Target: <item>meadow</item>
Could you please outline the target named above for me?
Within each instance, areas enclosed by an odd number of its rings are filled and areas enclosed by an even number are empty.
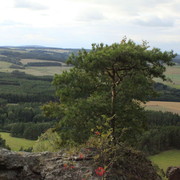
[[[36,76],[54,76],[56,74],[61,74],[62,72],[70,69],[70,67],[65,67],[61,66],[63,67],[55,66],[48,66],[44,67],[27,67],[24,69],[22,70],[18,70],[24,72],[27,74],[30,74]]]
[[[1,132],[0,133],[1,137],[6,140],[6,144],[11,148],[11,150],[15,151],[19,151],[21,148],[26,149],[32,147],[35,143],[37,141],[31,140],[29,140],[22,138],[11,137],[10,134],[11,133]]]
[[[15,69],[11,69],[10,67],[12,64],[12,63],[1,61],[0,62],[0,72],[11,72]]]
[[[166,82],[159,79],[156,79],[157,82],[160,82],[173,88],[175,88],[180,89],[180,66],[178,63],[177,65],[170,67],[166,67],[166,73],[164,74],[168,75],[166,76],[172,80],[170,81],[168,81]]]
[[[58,74],[62,73],[62,72],[70,69],[70,67],[62,66],[51,66],[37,67],[27,66],[29,67],[25,67],[25,69],[18,69],[18,71],[23,72],[27,73],[25,74],[30,74],[36,76],[55,76],[53,75]],[[14,71],[15,70],[17,69],[11,68],[9,67],[14,64],[8,62],[0,61],[0,72],[6,72],[10,73]],[[29,59],[31,60],[23,60],[24,65],[25,64],[29,62],[46,62],[48,61],[35,60]]]
[[[180,150],[172,149],[174,150],[170,150],[162,152],[156,155],[150,156],[149,158],[154,164],[159,166],[159,168],[164,170],[165,173],[167,169],[170,166],[179,166],[180,164]]]

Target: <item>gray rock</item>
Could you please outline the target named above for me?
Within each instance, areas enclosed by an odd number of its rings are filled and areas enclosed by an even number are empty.
[[[168,167],[166,172],[166,176],[168,179],[169,180],[180,180],[180,166],[178,167]]]
[[[51,153],[47,152],[39,153],[15,152],[10,151],[5,149],[0,149],[0,180],[80,180],[84,179],[89,180],[99,180],[103,177],[98,177],[95,173],[93,165],[94,165],[94,161],[91,154],[84,154],[83,158],[76,155],[69,157],[64,153],[60,152],[56,153]],[[144,168],[140,168],[136,173],[133,169],[128,169],[128,173],[132,172],[131,180],[160,180],[159,176],[156,173],[149,161],[144,160],[148,167],[141,172],[140,171]],[[130,180],[123,170],[121,169],[119,170],[122,171],[122,176],[111,173],[114,171],[105,174],[107,180]],[[150,173],[150,178],[143,179],[141,176],[144,171]]]

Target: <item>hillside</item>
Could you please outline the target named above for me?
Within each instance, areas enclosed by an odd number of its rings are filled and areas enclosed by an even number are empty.
[[[22,47],[0,47],[0,60],[10,62],[18,65],[22,65],[20,61],[22,59],[36,59],[47,60],[51,60],[59,62],[65,62],[68,56],[73,52],[77,52],[77,50],[75,49],[71,49],[53,48],[43,47],[27,46],[29,47],[26,46]]]
[[[59,73],[65,70],[70,68],[65,63],[65,62],[71,53],[75,53],[79,50],[77,49],[70,49],[52,48],[36,46],[24,46],[20,47],[0,47],[0,72],[11,72],[15,70],[29,74],[40,76],[49,75],[53,76],[55,73]]]
[[[180,64],[180,55],[177,55],[173,60],[174,62]]]
[[[11,73],[6,73],[0,72],[0,87],[1,85],[0,92],[0,98],[6,99],[8,103],[27,102],[46,102],[54,99],[54,87],[51,85],[52,77],[48,76],[43,76],[45,77],[40,76],[36,76],[28,75],[22,72],[16,70]]]

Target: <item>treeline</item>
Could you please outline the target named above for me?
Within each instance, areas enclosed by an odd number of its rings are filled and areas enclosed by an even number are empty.
[[[43,66],[62,66],[62,64],[58,62],[30,62],[25,65],[26,66],[38,66],[42,67]]]
[[[40,134],[44,132],[49,128],[52,127],[56,120],[56,119],[49,118],[44,115],[40,107],[45,103],[51,101],[55,101],[56,99],[54,95],[54,87],[51,86],[52,77],[47,76],[45,77],[28,75],[22,72],[16,70],[11,73],[0,73],[0,87],[1,85],[0,92],[0,131],[10,132],[12,136],[21,137],[29,139],[37,139]]]
[[[11,73],[0,73],[0,86],[1,84],[0,93],[0,98],[7,100],[8,103],[30,102],[44,102],[53,101],[55,100],[54,91],[55,91],[53,86],[51,85],[52,77],[38,77],[30,75],[25,74],[24,72],[20,72],[16,70]]]
[[[31,49],[25,48],[14,49],[8,48],[1,48],[0,51],[0,61],[4,61],[13,63],[14,64],[21,65],[23,64],[19,61],[22,59],[34,59],[49,60],[61,62],[65,62],[67,59],[69,55],[72,51],[61,52],[57,52],[49,50],[50,49],[46,50],[45,48],[40,49],[32,48]]]
[[[155,90],[157,91],[159,95],[155,98],[151,99],[152,100],[163,101],[167,101],[180,102],[180,89],[178,89],[172,88],[168,86],[161,83],[155,83],[154,86]]]
[[[27,102],[42,102],[55,101],[56,99],[52,94],[52,96],[47,93],[48,94],[44,93],[30,94],[22,94],[22,95],[14,93],[15,94],[8,93],[10,94],[5,93],[1,93],[0,96],[0,98],[7,100],[8,103],[12,103]]]
[[[170,126],[180,126],[180,116],[177,114],[172,113],[170,112],[154,111],[146,111],[146,113],[148,129],[151,129],[155,127]]]
[[[13,74],[13,77],[21,78],[21,79],[36,80],[40,80],[45,81],[52,82],[53,78],[52,76],[35,76],[28,74],[24,73],[26,72],[17,71],[19,70],[15,70],[10,73],[12,74],[6,74],[7,77],[7,75],[12,76]],[[0,77],[3,77],[5,73],[1,73],[1,76]]]
[[[138,143],[138,148],[148,154],[155,154],[160,152],[166,150],[173,148],[180,149],[180,117],[178,114],[174,114],[169,112],[163,112],[147,111],[146,115],[147,119],[147,129],[141,137],[139,137]]]
[[[8,124],[13,123],[17,123],[22,122],[20,123],[32,122],[36,123],[43,122],[47,122],[51,121],[51,118],[45,116],[40,108],[41,104],[39,103],[22,103],[20,104],[7,104],[6,106],[7,112],[7,117],[5,123]]]
[[[143,135],[140,139],[139,148],[146,153],[151,155],[170,149],[180,149],[180,142],[179,144],[180,138],[180,126],[167,126],[163,127],[158,127],[154,129],[151,129],[143,134]]]
[[[48,129],[52,127],[53,125],[53,123],[51,122],[41,123],[37,123],[29,122],[27,123],[18,123],[10,124],[5,127],[6,130],[11,133],[11,136],[16,137],[24,138],[32,140],[37,140],[38,137]]]
[[[30,103],[12,104],[8,104],[1,102],[0,113],[0,130],[3,131],[11,133],[11,135],[17,137],[21,137],[29,139],[37,139],[41,134],[42,133],[53,126],[56,120],[56,119],[49,118],[45,116],[40,108],[41,104],[37,103]]]

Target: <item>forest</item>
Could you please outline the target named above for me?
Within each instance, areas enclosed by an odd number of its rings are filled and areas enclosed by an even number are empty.
[[[0,132],[8,132],[14,137],[20,137],[33,140],[38,140],[35,146],[29,150],[38,151],[46,151],[48,147],[53,151],[63,148],[76,148],[85,146],[97,148],[101,152],[97,160],[107,166],[109,156],[112,160],[109,168],[118,166],[116,159],[120,156],[119,152],[122,147],[129,147],[143,152],[147,155],[152,155],[170,149],[180,149],[179,143],[180,135],[180,115],[169,112],[151,111],[144,108],[142,104],[152,100],[180,102],[180,90],[153,80],[159,78],[166,82],[168,79],[165,74],[166,66],[173,66],[176,64],[171,60],[177,55],[172,52],[161,52],[159,48],[148,49],[148,45],[144,41],[140,46],[131,40],[123,39],[120,44],[115,43],[109,46],[102,44],[92,44],[92,50],[52,49],[34,49],[30,48],[4,49],[0,49],[0,61],[9,62],[11,71],[9,72],[0,72]],[[28,67],[40,67],[44,68],[46,66],[67,66],[69,69],[53,76],[40,76],[29,74],[23,71]],[[8,148],[4,140],[0,139],[0,145]],[[22,59],[26,62],[26,64],[22,64]],[[49,142],[49,146],[42,146]]]
[[[0,110],[0,127],[1,131],[10,132],[12,136],[19,137],[23,137],[29,139],[36,139],[44,132],[49,128],[52,127],[55,120],[51,118],[47,118],[42,112],[41,107],[44,103],[51,101],[56,101],[57,99],[54,94],[56,89],[51,85],[52,77],[46,76],[48,77],[41,77],[29,75],[20,72],[15,70],[11,73],[0,73],[0,105],[1,103]]]

